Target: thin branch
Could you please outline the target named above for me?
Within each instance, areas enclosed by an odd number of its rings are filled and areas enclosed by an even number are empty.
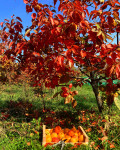
[[[119,43],[119,33],[117,31],[117,46]]]

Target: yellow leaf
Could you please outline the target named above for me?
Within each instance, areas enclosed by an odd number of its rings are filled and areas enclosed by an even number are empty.
[[[72,95],[68,95],[65,99],[64,103],[66,104],[72,102],[73,98],[74,99]]]
[[[27,36],[27,34],[29,34],[31,30],[32,29],[29,29],[25,32],[25,36]]]
[[[104,0],[100,0],[101,3],[104,3]]]
[[[119,101],[118,97],[114,97],[114,100],[115,104],[120,111],[120,99]]]
[[[73,108],[75,108],[77,106],[77,102],[74,98],[72,102],[73,103],[71,103]]]
[[[97,34],[97,36],[99,36],[103,33],[102,32],[100,29]]]

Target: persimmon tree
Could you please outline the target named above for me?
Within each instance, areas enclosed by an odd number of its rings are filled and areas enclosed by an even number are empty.
[[[23,27],[21,18],[13,16],[11,20],[6,20],[1,23],[1,33],[2,31],[1,39],[3,44],[6,45],[4,52],[6,56],[16,59],[21,63],[22,69],[26,67],[28,68],[30,73],[35,76],[35,84],[41,86],[41,81],[44,82],[46,87],[50,87],[55,88],[56,85],[67,82],[72,79],[77,78],[76,83],[77,84],[81,85],[85,82],[89,82],[91,85],[97,101],[98,107],[100,112],[102,112],[102,108],[103,102],[99,93],[99,85],[103,79],[107,81],[107,86],[106,95],[117,90],[118,86],[113,84],[113,80],[120,79],[120,49],[117,41],[116,44],[112,44],[114,32],[116,34],[120,32],[120,19],[119,15],[120,3],[118,0],[111,1],[113,0],[70,0],[72,1],[64,0],[54,0],[53,2],[54,6],[45,5],[41,4],[38,0],[23,0],[26,5],[26,12],[31,14],[32,19],[30,27],[25,30],[25,35],[22,34]],[[88,78],[83,78],[78,76],[78,74],[76,78],[76,72],[73,68],[74,64],[83,75]],[[67,87],[66,88],[62,88],[63,92],[62,96],[67,97],[70,93]],[[59,5],[55,4],[59,1]]]

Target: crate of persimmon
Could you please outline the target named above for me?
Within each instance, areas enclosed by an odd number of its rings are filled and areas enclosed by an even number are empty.
[[[64,141],[66,145],[67,144],[74,144],[72,145],[77,144],[88,144],[89,140],[87,135],[84,130],[81,126],[80,127],[79,125],[77,130],[75,127],[70,128],[72,129],[67,128],[63,129],[59,126],[57,126],[54,128],[50,129],[46,129],[46,125],[43,125],[43,137],[42,144],[43,146],[51,144],[49,145],[51,145],[55,144],[61,141]]]

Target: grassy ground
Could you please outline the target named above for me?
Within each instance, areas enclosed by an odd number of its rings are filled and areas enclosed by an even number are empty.
[[[70,129],[73,125],[77,128],[80,124],[83,127],[89,137],[89,142],[88,146],[81,145],[83,146],[76,148],[74,146],[68,145],[63,150],[76,149],[86,150],[93,149],[106,149],[104,150],[112,149],[116,149],[116,150],[120,149],[120,113],[114,104],[108,114],[107,106],[103,113],[104,114],[99,114],[97,106],[93,92],[90,85],[85,85],[82,87],[72,88],[72,90],[77,90],[80,92],[74,97],[77,101],[77,105],[76,110],[72,108],[71,104],[64,104],[64,98],[59,96],[52,98],[55,93],[60,91],[62,89],[59,87],[54,90],[50,90],[44,89],[44,93],[43,93],[42,97],[36,94],[34,89],[26,85],[1,85],[0,90],[0,123],[0,150],[26,150],[51,149],[51,147],[45,148],[41,146],[42,132],[42,124],[46,124],[49,129],[58,125],[64,128],[69,127]],[[55,150],[59,150],[61,148],[56,146]],[[44,102],[46,109],[44,111]]]

